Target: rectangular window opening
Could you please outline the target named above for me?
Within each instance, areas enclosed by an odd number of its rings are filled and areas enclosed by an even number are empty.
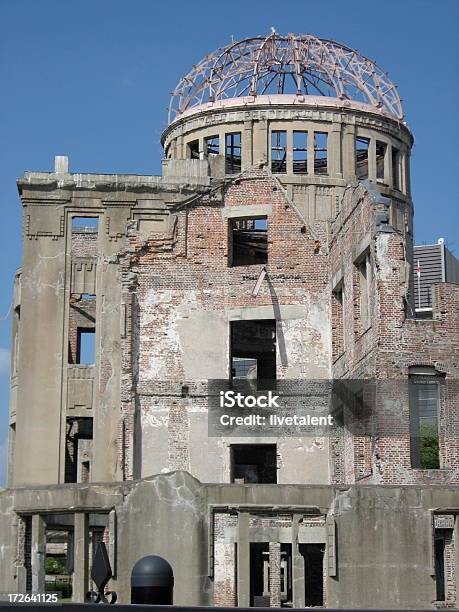
[[[287,162],[286,158],[287,150],[287,136],[286,131],[272,131],[271,136],[271,169],[273,173],[287,173]]]
[[[370,139],[363,137],[356,137],[356,176],[359,180],[363,180],[369,178],[369,151]]]
[[[76,363],[82,365],[93,365],[95,362],[95,328],[77,328],[77,342]]]
[[[385,178],[385,160],[387,149],[387,144],[384,142],[376,140],[376,177],[378,181],[384,182]]]
[[[231,482],[242,484],[277,484],[277,465],[276,444],[237,444],[231,446]]]
[[[95,351],[96,304],[96,296],[93,294],[80,294],[72,293],[70,297],[68,340],[68,363],[79,365],[94,365],[96,356]]]
[[[304,131],[293,131],[293,173],[300,174],[307,174],[307,143],[308,133]]]
[[[66,422],[66,442],[65,465],[65,483],[89,482],[91,469],[92,457],[93,429],[93,419],[90,417],[76,417],[74,418],[68,418]]]
[[[233,174],[237,174],[241,172],[241,135],[240,131],[235,133],[230,133],[225,135],[225,173],[230,175]]]
[[[412,468],[425,469],[440,469],[439,443],[438,405],[439,387],[438,382],[430,381],[429,377],[415,376],[410,376],[410,430],[411,462]]]
[[[72,219],[72,226],[71,224],[72,233],[98,233],[98,228],[99,218],[97,217],[77,216],[73,216]]]
[[[231,254],[231,267],[261,264],[266,264],[268,260],[268,226],[267,217],[250,217],[252,218],[230,219],[230,236],[231,244],[230,248]]]
[[[328,175],[328,133],[324,132],[314,132],[314,175]]]
[[[189,158],[192,159],[200,159],[199,140],[195,140],[188,143],[188,148]]]
[[[258,389],[275,387],[276,373],[276,320],[249,320],[247,321],[231,321],[231,353],[230,357],[231,379],[234,385],[240,382],[242,386],[247,382],[254,381]]]
[[[207,137],[204,142],[205,146],[205,151],[206,155],[219,155],[219,138],[218,134],[213,136]]]

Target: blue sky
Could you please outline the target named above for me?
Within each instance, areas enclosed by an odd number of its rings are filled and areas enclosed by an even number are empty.
[[[457,187],[459,130],[456,115],[458,96],[459,53],[458,32],[459,2],[455,0],[325,0],[263,0],[199,1],[107,0],[0,0],[0,68],[2,92],[0,99],[0,203],[2,214],[0,233],[3,257],[0,266],[0,487],[4,481],[6,448],[9,356],[11,319],[7,316],[10,306],[14,271],[21,263],[21,211],[15,181],[25,170],[52,171],[54,155],[69,154],[71,171],[159,174],[161,153],[159,138],[165,126],[169,94],[179,78],[205,54],[235,39],[269,32],[272,25],[280,32],[310,33],[347,44],[377,62],[399,86],[407,119],[416,139],[412,159],[412,181],[415,210],[416,241],[430,243],[443,236],[451,249],[459,256]]]

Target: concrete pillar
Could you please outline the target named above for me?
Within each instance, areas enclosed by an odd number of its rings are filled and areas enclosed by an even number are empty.
[[[329,176],[333,177],[342,178],[341,157],[341,124],[337,123],[333,123],[332,128],[329,134],[328,153],[328,158],[329,168],[328,170]]]
[[[384,160],[384,182],[387,186],[392,184],[392,166],[391,162],[392,148],[390,143],[387,143]]]
[[[248,512],[240,512],[238,516],[237,539],[237,597],[238,607],[249,607],[250,603],[250,553],[249,530],[249,518],[250,516]]]
[[[292,576],[293,598],[293,607],[302,608],[305,606],[305,585],[304,560],[299,550],[299,524],[302,519],[302,515],[298,514],[294,514],[292,522],[292,534],[291,538],[292,544]]]
[[[406,195],[410,197],[411,197],[411,190],[410,169],[410,157],[411,153],[408,149],[405,156],[405,165],[406,187]]]
[[[405,151],[403,151],[400,155],[400,189],[405,195],[407,192],[407,180],[406,163],[407,155]]]
[[[184,159],[186,156],[184,151],[184,147],[183,136],[178,136],[176,140],[176,158],[179,159]]]
[[[376,141],[374,137],[371,137],[370,139],[368,151],[368,176],[370,181],[376,183]]]
[[[89,538],[89,530],[88,515],[85,513],[75,513],[75,523],[74,536],[75,540],[74,549],[75,553],[74,564],[73,593],[73,602],[84,603],[86,595],[88,591],[88,560]]]
[[[313,222],[316,217],[316,185],[308,185],[308,221]]]
[[[314,174],[314,133],[313,129],[308,131],[307,146],[307,174],[313,176]]]
[[[355,166],[356,162],[355,155],[355,125],[345,125],[343,130],[342,149],[343,174],[343,178],[347,180],[351,180],[355,178]]]
[[[32,590],[32,591],[43,593],[45,589],[45,568],[44,564],[45,560],[45,536],[46,524],[44,520],[39,514],[32,515],[31,553]]]
[[[270,602],[270,607],[279,608],[281,607],[281,546],[279,542],[269,542],[269,580]]]
[[[252,120],[244,121],[244,125],[241,137],[241,148],[242,146],[241,155],[242,171],[243,171],[249,168],[253,165],[253,154],[252,150],[253,132],[253,124]]]
[[[264,119],[253,123],[253,161],[256,165],[268,163],[268,121]]]
[[[225,156],[226,152],[226,148],[225,133],[222,129],[218,134],[219,140],[219,154]]]
[[[286,154],[286,162],[287,174],[293,174],[293,131],[289,129],[286,132],[286,145],[287,149]]]

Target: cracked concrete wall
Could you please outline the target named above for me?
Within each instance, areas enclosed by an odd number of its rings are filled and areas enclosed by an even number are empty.
[[[283,541],[290,541],[292,514],[304,513],[336,523],[336,572],[327,571],[325,582],[327,607],[360,608],[428,608],[435,597],[435,582],[432,576],[432,512],[459,513],[459,494],[455,486],[388,486],[354,485],[349,487],[306,485],[205,485],[181,471],[130,483],[56,486],[1,491],[0,496],[0,527],[2,534],[0,574],[0,591],[16,590],[18,569],[16,565],[17,544],[16,513],[44,514],[66,510],[73,512],[116,511],[117,576],[110,582],[110,589],[118,591],[120,603],[128,603],[130,598],[130,574],[136,561],[146,554],[160,554],[172,564],[175,578],[174,603],[178,605],[213,605],[214,580],[219,589],[217,603],[223,604],[221,562],[235,560],[221,544],[222,532],[216,529],[213,553],[212,508],[222,513],[250,512],[250,533],[259,540],[276,538],[276,530],[281,529]],[[300,529],[302,542],[309,528],[304,524]],[[228,604],[232,596],[230,588],[225,597]],[[232,519],[230,527],[233,531],[237,523]]]
[[[64,310],[66,298],[65,283],[65,242],[63,236],[34,238],[26,239],[23,244],[23,269],[21,277],[21,315],[19,345],[18,386],[16,416],[16,430],[13,472],[13,483],[30,484],[59,483],[61,414],[62,406],[62,374],[67,357],[63,349],[64,335],[62,314]],[[34,205],[25,202],[25,214],[34,224],[52,227],[60,212],[53,206],[38,208],[35,215],[32,211]]]

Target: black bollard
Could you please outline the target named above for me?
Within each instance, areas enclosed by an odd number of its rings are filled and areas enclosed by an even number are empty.
[[[131,574],[131,603],[137,604],[173,605],[173,590],[174,580],[172,567],[166,560],[159,556],[153,555],[142,557],[135,565]]]

